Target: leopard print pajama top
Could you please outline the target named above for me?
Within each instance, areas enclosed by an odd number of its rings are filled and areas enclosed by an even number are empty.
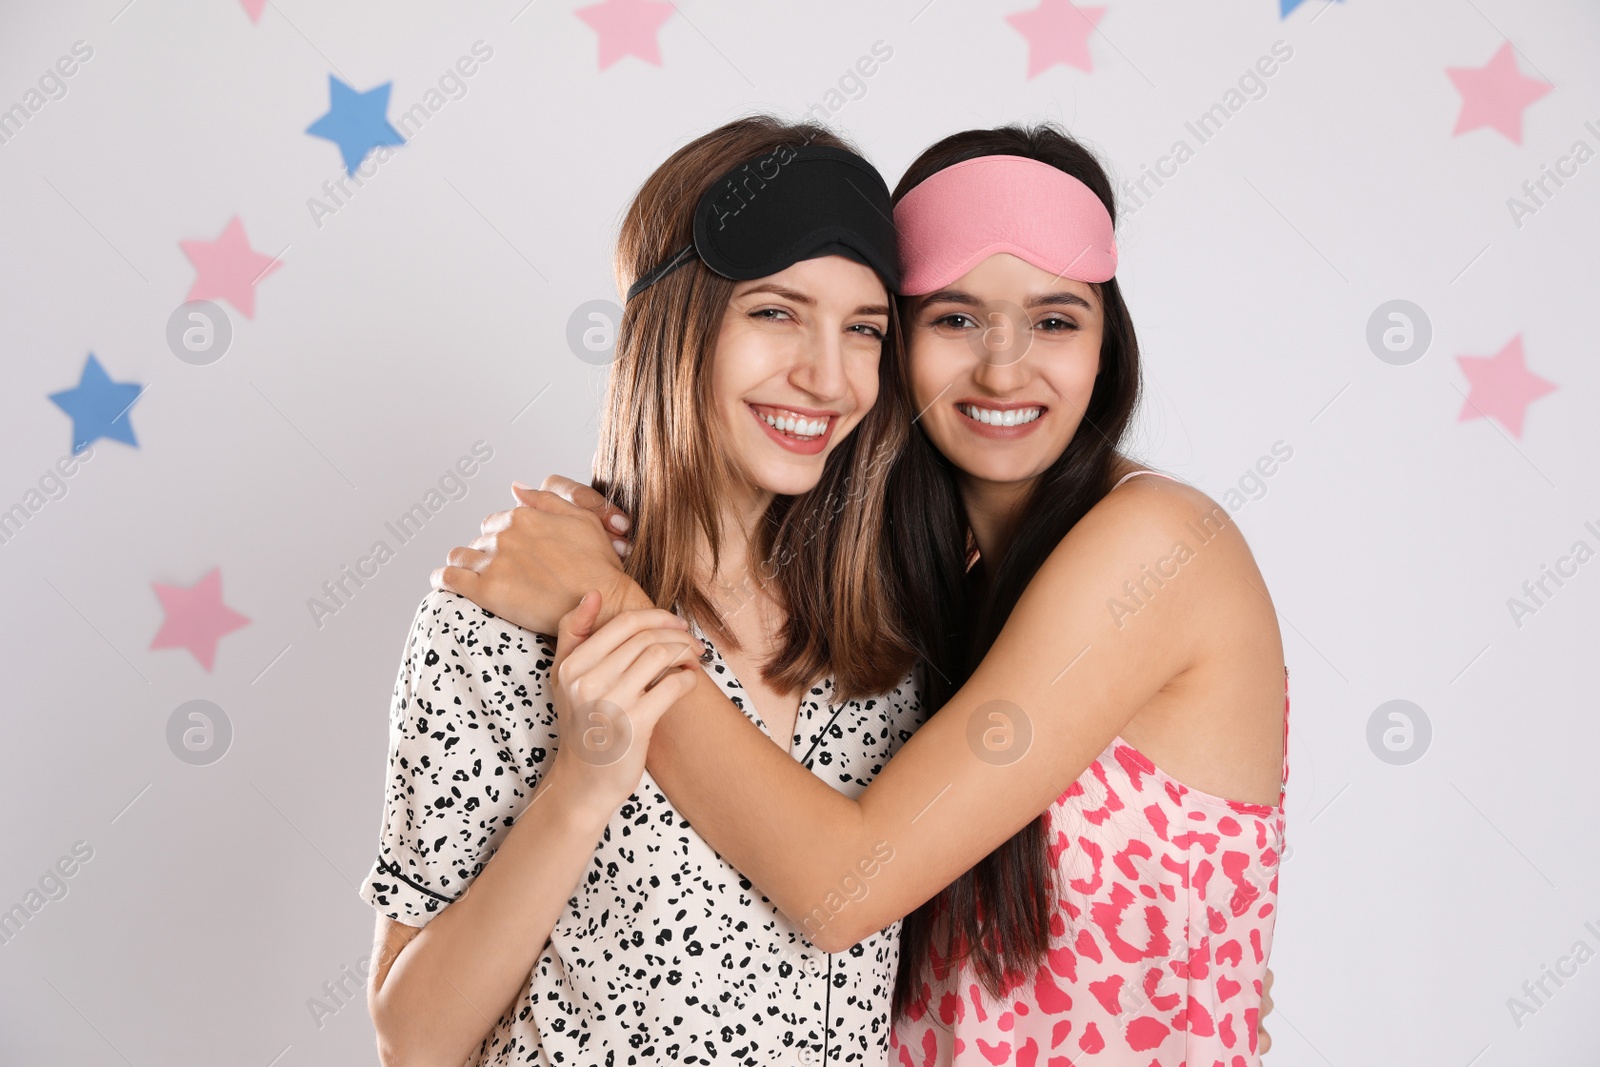
[[[900,921],[843,952],[826,954],[690,827],[646,772],[639,788],[612,817],[583,878],[511,1009],[496,1022],[468,1064],[626,1067],[667,1061],[687,1064],[882,1065],[888,1056],[888,1012],[897,964]],[[385,802],[377,858],[359,894],[381,915],[421,928],[468,887],[521,812],[560,743],[551,693],[552,639],[513,625],[455,594],[433,590],[423,600],[414,619],[392,700]],[[858,795],[924,719],[912,671],[897,688],[879,698],[835,703],[831,677],[802,697],[790,754],[829,785],[852,797]],[[714,644],[692,625],[711,652],[706,669],[744,714],[767,731]],[[851,886],[842,886],[837,905],[846,907]]]

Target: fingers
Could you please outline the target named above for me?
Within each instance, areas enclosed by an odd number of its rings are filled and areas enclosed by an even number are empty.
[[[446,559],[447,566],[468,569],[475,572],[481,570],[491,557],[488,553],[478,550],[478,543],[486,539],[480,538],[474,541],[472,547],[456,547],[447,552]]]
[[[559,679],[568,673],[566,665],[573,653],[583,648],[593,631],[601,606],[601,595],[592,590],[584,594],[576,606],[561,617],[558,623],[553,668]]]
[[[563,617],[559,628],[555,670],[559,683],[573,686],[579,701],[595,699],[631,660],[625,657],[604,670],[597,670],[606,659],[626,642],[641,632],[650,629],[687,630],[687,623],[676,615],[662,609],[643,609],[621,612],[597,629],[594,625],[599,616],[602,598],[598,591],[589,591],[573,610]],[[578,683],[584,683],[585,692],[576,692]]]
[[[588,487],[582,487],[587,493],[592,505],[580,506],[555,493],[543,490],[534,490],[520,483],[513,482],[513,494],[519,502],[518,509],[494,514],[485,519],[481,527],[483,536],[479,541],[498,534],[519,520],[515,511],[540,512],[569,517],[592,516],[601,522],[610,538],[612,546],[620,558],[626,558],[631,548],[624,536],[629,526],[628,516],[620,510],[605,503],[602,496]]]
[[[586,509],[597,515],[608,530],[617,535],[625,535],[631,524],[629,516],[619,508],[610,503],[605,496],[590,486],[556,475],[546,478],[542,488],[565,498],[575,505]]]
[[[530,488],[519,483],[513,483],[513,493],[520,506],[553,513],[577,515],[589,513],[590,509],[579,507],[568,500],[556,494]]]
[[[576,709],[599,705],[624,708],[631,707],[663,679],[682,666],[699,667],[699,657],[703,647],[698,640],[683,630],[655,628],[636,634],[602,659],[589,670],[576,673],[563,681],[572,705]]]
[[[544,479],[540,489],[563,498],[575,505],[593,511],[608,506],[605,497],[591,486],[560,475],[550,475]]]
[[[561,617],[558,629],[558,640],[566,639],[570,651],[573,640],[583,640],[591,636],[601,605],[601,595],[596,591],[588,591],[580,600],[577,606]]]
[[[700,642],[685,631],[671,630],[649,630],[636,636],[618,650],[607,662],[616,661],[627,665],[611,690],[623,697],[635,700],[654,686],[675,667],[685,665],[697,666],[701,649]]]
[[[635,701],[627,711],[634,743],[647,742],[651,731],[659,718],[677,702],[689,693],[695,685],[698,668],[692,664],[673,668],[652,688]]]
[[[1258,1037],[1258,1053],[1264,1054],[1271,1049],[1271,1038],[1264,1025],[1265,1016],[1273,1010],[1271,991],[1274,976],[1272,971],[1269,967],[1266,972],[1257,1029]]]
[[[540,511],[569,516],[590,514],[596,518],[613,538],[613,543],[620,555],[627,555],[626,541],[618,545],[617,540],[626,534],[631,522],[625,512],[606,502],[603,496],[591,488],[571,483],[574,487],[571,499],[563,494],[545,490],[535,490],[519,485],[514,485],[513,491],[521,506]]]
[[[430,584],[433,589],[454,593],[476,601],[474,596],[481,578],[476,571],[456,566],[446,566],[434,570],[430,575]]]
[[[685,621],[672,613],[656,609],[625,611],[596,629],[602,596],[592,590],[560,620],[555,671],[567,700],[563,730],[593,721],[598,740],[583,732],[574,752],[594,751],[598,755],[610,754],[613,732],[622,718],[623,754],[633,739],[646,741],[656,720],[693,686],[704,645],[689,633]],[[614,762],[615,757],[587,761],[604,764]]]
[[[617,535],[625,535],[631,524],[630,518],[625,512],[611,504],[603,495],[591,486],[560,475],[549,475],[541,485],[541,490],[565,499],[574,505],[594,513],[608,530]]]
[[[581,495],[587,492],[598,498],[600,503],[604,503],[603,498],[589,486],[570,478],[557,474],[551,474],[544,479],[540,486],[541,490],[560,496],[578,506],[593,507],[592,503]]]
[[[593,633],[558,669],[558,680],[565,684],[592,671],[608,656],[637,634],[650,629],[674,629],[686,631],[688,626],[680,617],[662,609],[640,609],[620,612]],[[599,593],[590,593],[596,598],[598,611]]]
[[[630,707],[664,678],[685,665],[699,670],[699,660],[705,646],[683,630],[656,628],[637,634],[586,669],[574,669],[561,674],[561,682],[573,707],[580,708],[598,703],[618,707]]]

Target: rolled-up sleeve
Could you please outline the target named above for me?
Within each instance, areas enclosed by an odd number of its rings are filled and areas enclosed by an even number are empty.
[[[390,707],[388,756],[383,815],[377,855],[359,895],[378,912],[406,925],[422,927],[465,890],[479,873],[527,803],[559,739],[553,710],[545,691],[553,652],[546,638],[506,622],[456,594],[433,590],[421,601],[410,630]]]

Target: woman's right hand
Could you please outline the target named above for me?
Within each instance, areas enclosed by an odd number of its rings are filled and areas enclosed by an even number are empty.
[[[519,506],[489,515],[480,526],[481,534],[468,545],[454,547],[446,554],[446,565],[431,572],[432,587],[463,595],[488,611],[526,629],[543,634],[555,634],[561,615],[571,609],[586,590],[601,590],[610,611],[622,607],[631,592],[648,601],[624,572],[613,539],[593,512],[552,493],[537,491],[513,484]]]
[[[632,519],[626,512],[610,503],[605,497],[591,486],[567,477],[553,474],[545,478],[540,487],[541,491],[551,493],[595,515],[613,538],[613,546],[620,556],[625,557],[630,547],[627,538]]]
[[[601,595],[591,590],[560,620],[552,677],[555,682],[553,697],[561,738],[555,761],[562,778],[578,788],[585,801],[608,816],[637,789],[644,770],[651,732],[661,715],[693,687],[704,645],[690,633],[683,619],[662,609],[626,610],[594,629],[601,607]]]

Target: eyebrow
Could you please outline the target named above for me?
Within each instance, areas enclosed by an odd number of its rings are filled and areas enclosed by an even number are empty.
[[[757,293],[770,293],[791,301],[808,306],[815,306],[816,302],[814,298],[802,292],[774,283],[763,283],[752,287],[738,295],[745,296]]]
[[[775,283],[764,283],[752,287],[739,294],[740,297],[760,293],[769,293],[809,307],[816,307],[816,299],[804,293]],[[889,316],[889,308],[885,303],[858,306],[852,313],[858,315],[870,315]]]
[[[1025,303],[1028,308],[1062,304],[1079,307],[1087,311],[1093,310],[1090,303],[1075,293],[1067,291],[1031,295]]]
[[[1080,296],[1070,291],[1058,291],[1031,295],[1025,301],[1025,306],[1030,309],[1054,305],[1064,305],[1080,307],[1086,311],[1093,311],[1092,305]],[[948,289],[935,292],[923,298],[923,306],[939,303],[950,303],[971,307],[981,307],[985,303],[972,295],[961,290]]]

